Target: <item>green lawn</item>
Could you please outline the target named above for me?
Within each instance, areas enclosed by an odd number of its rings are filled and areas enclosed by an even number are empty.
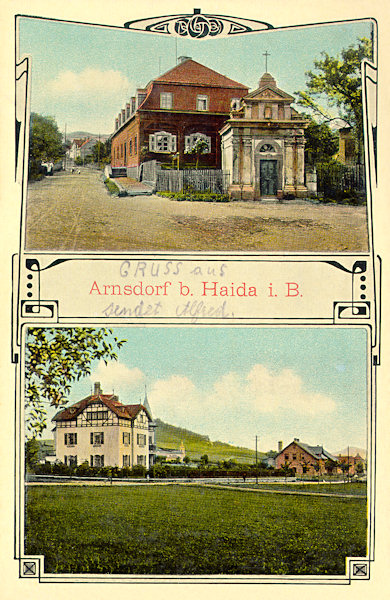
[[[263,494],[241,491],[170,485],[166,486],[101,486],[30,486],[27,491],[26,555],[45,555],[45,572],[53,573],[201,574],[345,574],[345,556],[366,556],[366,502],[363,498],[349,499]]]
[[[226,482],[217,483],[217,485],[242,488],[265,490],[283,491],[302,492],[316,494],[344,494],[365,497],[367,492],[367,488],[366,483],[355,482],[351,483],[323,483],[319,484],[314,482],[310,483],[293,483],[295,484],[279,482],[281,483],[244,483],[243,481],[226,484]]]

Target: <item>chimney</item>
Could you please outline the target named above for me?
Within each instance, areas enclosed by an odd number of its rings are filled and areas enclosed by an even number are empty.
[[[280,453],[282,451],[283,447],[283,443],[284,442],[280,441],[278,443],[278,452]]]
[[[180,56],[178,59],[178,64],[184,63],[185,61],[193,59],[191,57],[187,56]]]
[[[95,382],[94,385],[94,395],[98,395],[102,393],[101,392],[100,382]]]

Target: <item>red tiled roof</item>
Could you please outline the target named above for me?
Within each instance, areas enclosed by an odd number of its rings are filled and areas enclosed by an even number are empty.
[[[67,421],[76,419],[79,414],[89,405],[97,401],[100,401],[119,417],[126,419],[133,420],[142,408],[147,414],[151,421],[153,419],[147,409],[142,404],[124,405],[119,401],[117,396],[108,394],[100,394],[98,395],[91,395],[59,412],[53,417],[52,421]]]
[[[248,87],[229,78],[191,59],[188,59],[173,68],[152,81],[159,82],[172,83],[191,84],[235,88],[239,88],[248,90]]]

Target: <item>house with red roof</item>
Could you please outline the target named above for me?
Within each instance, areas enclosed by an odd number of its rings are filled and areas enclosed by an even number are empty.
[[[135,168],[145,161],[156,160],[162,163],[172,163],[172,155],[176,154],[181,165],[183,160],[189,162],[188,152],[200,138],[206,143],[200,165],[206,168],[221,168],[221,142],[219,131],[230,114],[231,106],[238,104],[241,98],[248,94],[249,88],[187,57],[179,57],[179,64],[162,75],[154,79],[143,89],[137,89],[135,96],[131,98],[115,119],[115,128],[112,136],[111,165],[114,169],[120,167]]]
[[[285,465],[294,470],[296,474],[301,474],[305,473],[310,475],[321,474],[331,471],[335,468],[338,459],[330,453],[321,445],[310,445],[306,443],[300,442],[299,438],[295,438],[292,442],[283,448],[281,442],[275,460],[275,468],[280,469]]]
[[[94,392],[89,396],[57,413],[52,420],[55,424],[54,432],[56,459],[68,465],[79,465],[87,461],[89,466],[98,467],[107,466],[130,467],[141,465],[148,469],[154,462],[155,450],[155,428],[146,394],[143,403],[133,404],[122,404],[115,394],[103,394],[98,381],[94,386]]]

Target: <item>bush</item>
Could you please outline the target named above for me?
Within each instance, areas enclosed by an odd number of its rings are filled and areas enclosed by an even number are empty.
[[[230,200],[229,195],[225,194],[220,194],[212,192],[206,192],[186,191],[175,193],[166,191],[157,192],[158,195],[169,198],[173,200],[182,201],[214,202],[229,202]]]

